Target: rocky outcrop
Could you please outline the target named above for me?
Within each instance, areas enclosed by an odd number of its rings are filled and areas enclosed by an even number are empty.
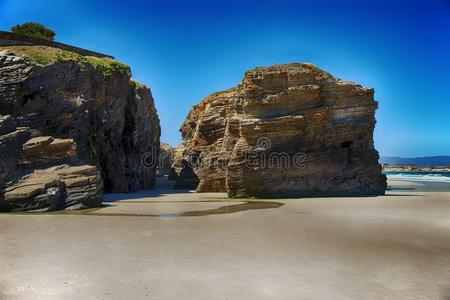
[[[182,144],[174,148],[174,153],[172,165],[168,178],[170,180],[176,180],[174,187],[176,189],[182,189],[195,190],[199,183],[199,179],[194,170],[190,160],[189,161],[189,157],[185,156],[187,150],[185,146]]]
[[[13,173],[15,172],[18,167],[18,162],[21,152],[23,144],[30,139],[31,135],[31,130],[28,128],[16,128],[16,120],[10,116],[0,116],[0,187],[4,186],[7,178]]]
[[[160,142],[160,146],[159,159],[157,173],[158,176],[162,176],[169,175],[172,166],[173,150],[173,149],[169,144]]]
[[[106,192],[131,192],[143,188],[149,188],[154,184],[159,146],[160,127],[159,122],[151,92],[148,88],[130,79],[131,75],[129,67],[108,57],[90,57],[54,48],[34,46],[0,47],[0,114],[12,116],[7,118],[3,117],[1,127],[7,128],[16,126],[17,130],[3,135],[1,173],[7,177],[6,170],[12,170],[15,163],[19,167],[35,165],[42,170],[42,159],[48,164],[55,165],[50,160],[60,160],[56,153],[67,153],[75,151],[74,155],[79,162],[96,166],[100,171]],[[45,145],[48,156],[31,161],[28,156],[42,151]],[[30,137],[40,137],[36,140],[29,141],[24,145],[20,160],[14,149],[21,148],[23,143]],[[69,138],[76,145],[76,149],[70,148]],[[32,176],[23,180],[34,180]]]
[[[381,167],[378,162],[378,154],[373,145],[374,115],[378,104],[374,99],[374,90],[354,83],[341,80],[310,64],[288,64],[254,69],[246,73],[242,82],[238,87],[211,95],[192,108],[181,129],[183,140],[183,152],[178,159],[175,154],[175,164],[185,159],[193,169],[199,180],[197,192],[227,191],[230,197],[245,197],[249,196],[266,197],[330,196],[353,195],[383,195],[386,185],[386,178],[381,172]]]
[[[22,147],[22,153],[17,165],[29,168],[35,167],[34,168],[57,164],[62,162],[67,161],[76,156],[76,147],[74,141],[71,139],[55,139],[50,136],[39,136],[29,139]]]
[[[76,145],[72,139],[59,139],[48,136],[34,136],[39,132],[26,127],[16,127],[17,120],[10,116],[0,116],[0,151],[1,155],[0,166],[0,211],[46,210],[87,208],[100,206],[102,201],[102,182],[99,171],[95,166],[83,165],[76,155]]]
[[[180,173],[183,167],[183,166],[182,162],[184,158],[184,154],[186,153],[186,149],[182,143],[174,148],[173,149],[172,168],[175,173],[178,174]]]
[[[181,159],[181,166],[182,166],[179,173],[177,173],[175,185],[175,189],[186,189],[191,190],[196,189],[199,183],[199,179],[195,172],[194,171],[189,161],[185,159]]]
[[[102,202],[102,187],[100,173],[96,167],[87,165],[77,166],[62,165],[42,170],[36,170],[32,173],[24,176],[18,181],[6,188],[3,201],[0,202],[0,211],[35,210],[81,209],[84,208],[99,207]]]

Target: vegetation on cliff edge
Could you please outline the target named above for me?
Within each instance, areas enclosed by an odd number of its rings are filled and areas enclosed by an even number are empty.
[[[54,40],[55,35],[56,35],[55,31],[52,30],[39,23],[33,22],[28,22],[26,23],[14,26],[11,28],[11,32],[19,34],[23,34],[36,37],[50,40]]]
[[[131,79],[131,80],[136,86],[136,88],[141,89],[148,89],[148,87],[144,84],[141,83],[134,79]]]
[[[109,76],[115,73],[123,73],[131,76],[131,69],[125,64],[111,58],[105,57],[100,58],[91,56],[85,56],[72,52],[50,47],[40,46],[9,46],[7,47],[0,47],[0,50],[8,50],[20,55],[28,58],[38,65],[44,66],[66,61],[73,61],[83,65],[89,65],[100,72],[104,76]]]

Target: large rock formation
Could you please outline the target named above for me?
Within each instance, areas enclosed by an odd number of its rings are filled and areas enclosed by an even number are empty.
[[[1,146],[9,149],[22,148],[17,139],[26,141],[27,137],[51,136],[57,139],[71,139],[76,145],[75,155],[80,164],[87,163],[97,166],[101,173],[105,190],[109,192],[130,192],[150,187],[154,184],[159,146],[160,131],[158,118],[150,90],[144,86],[130,79],[131,75],[129,67],[110,58],[102,58],[86,56],[54,48],[35,46],[0,47],[0,115],[10,115],[18,130],[2,138],[9,140]],[[15,164],[16,159],[26,160],[26,145],[23,153],[14,153],[10,150],[1,154],[8,157],[1,164]],[[39,168],[43,168],[38,161],[30,161],[25,164],[37,164]],[[64,147],[64,144],[52,145],[53,148]],[[26,133],[22,132],[24,127],[28,128]],[[53,153],[49,158],[55,158]]]
[[[238,87],[211,95],[192,108],[181,129],[184,149],[183,153],[174,164],[180,164],[179,159],[186,159],[199,179],[197,192],[226,191],[233,197],[255,196],[260,197],[334,196],[349,195],[383,195],[386,185],[386,179],[378,162],[378,154],[373,145],[374,115],[378,104],[374,99],[374,90],[351,82],[343,81],[310,64],[288,64],[254,69],[246,73],[242,82]]]

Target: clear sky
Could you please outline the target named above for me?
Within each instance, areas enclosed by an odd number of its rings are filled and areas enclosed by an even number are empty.
[[[13,25],[28,21],[40,22],[57,31],[56,40],[109,54],[130,65],[133,71],[133,77],[149,86],[154,96],[161,121],[162,140],[174,145],[180,142],[179,128],[190,108],[211,93],[234,86],[240,82],[245,71],[253,67],[292,62],[311,62],[339,77],[375,88],[380,107],[377,113],[377,125],[375,133],[376,146],[382,155],[410,157],[432,155],[450,155],[450,0],[361,1],[241,0],[118,1],[114,0],[0,0],[0,30],[7,30]]]

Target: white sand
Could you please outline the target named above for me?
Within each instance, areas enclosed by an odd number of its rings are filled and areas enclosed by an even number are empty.
[[[128,201],[110,203],[112,206],[84,215],[0,215],[0,299],[287,299],[450,299],[450,193],[391,192],[387,197],[275,200],[286,204],[278,208],[247,210],[226,214],[222,206],[243,204],[223,202],[224,194],[174,194],[151,199],[142,195]],[[141,215],[161,214],[177,214],[187,211],[213,211],[219,209],[220,214],[202,216],[162,218]]]

